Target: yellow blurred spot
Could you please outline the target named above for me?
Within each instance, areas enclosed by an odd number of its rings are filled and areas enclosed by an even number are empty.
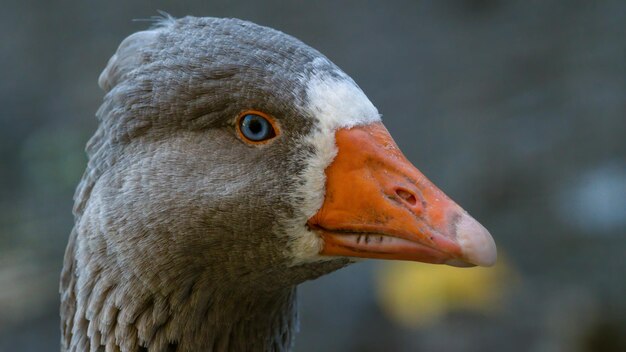
[[[431,265],[419,263],[398,261],[382,263],[381,267],[376,276],[376,284],[381,305],[386,314],[395,321],[406,326],[413,327],[435,322],[443,317],[449,312],[456,310],[466,310],[482,312],[489,312],[494,310],[498,307],[506,286],[511,283],[511,270],[503,259],[499,259],[497,264],[491,268],[459,268],[442,265]]]

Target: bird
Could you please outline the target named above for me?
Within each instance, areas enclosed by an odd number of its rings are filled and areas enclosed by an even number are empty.
[[[74,224],[66,249],[60,283],[61,351],[289,351],[298,328],[297,286],[365,258],[410,261],[457,266],[492,266],[497,258],[496,244],[488,231],[446,195],[406,159],[383,124],[378,111],[355,81],[319,52],[288,34],[243,20],[227,18],[165,16],[148,29],[134,33],[123,40],[97,81],[106,94],[96,114],[99,126],[85,147],[89,160],[74,197]]]

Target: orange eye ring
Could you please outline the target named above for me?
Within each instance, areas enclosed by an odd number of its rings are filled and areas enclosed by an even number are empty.
[[[236,120],[236,128],[238,137],[243,141],[251,145],[263,145],[269,143],[281,134],[281,132],[277,120],[267,114],[256,110],[246,110],[239,114]]]

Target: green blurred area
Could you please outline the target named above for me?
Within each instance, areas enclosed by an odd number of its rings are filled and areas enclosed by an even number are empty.
[[[159,8],[175,16],[192,15],[242,18],[285,31],[318,49],[353,77],[382,113],[386,125],[411,162],[490,230],[507,262],[499,275],[473,273],[463,277],[421,264],[389,266],[376,262],[361,263],[302,286],[300,298],[302,329],[295,342],[298,351],[626,351],[626,2],[549,0],[540,2],[491,0],[362,2],[194,1],[175,3],[162,1],[100,2],[26,0],[6,2],[0,15],[0,247],[0,351],[58,351],[59,342],[57,288],[63,253],[72,224],[72,194],[86,164],[84,146],[96,126],[95,112],[103,98],[96,79],[122,38],[149,25],[132,19],[150,18]],[[415,290],[416,310],[402,312],[396,301],[405,299],[404,290]]]

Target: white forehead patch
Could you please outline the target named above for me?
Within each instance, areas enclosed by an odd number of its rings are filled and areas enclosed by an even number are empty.
[[[324,201],[326,177],[325,171],[337,154],[337,149],[335,141],[335,130],[342,128],[346,128],[378,122],[382,119],[374,106],[359,87],[346,75],[338,72],[337,76],[324,74],[310,78],[307,83],[307,97],[306,104],[303,108],[308,114],[314,118],[316,127],[311,134],[306,137],[304,142],[314,147],[315,153],[308,161],[306,169],[297,177],[305,182],[299,187],[297,195],[303,216],[307,220],[314,215],[321,207]],[[318,255],[323,245],[322,239],[303,225],[302,219],[298,219],[291,227],[289,234],[291,238],[289,251],[295,265],[308,262],[334,259]]]
[[[361,125],[380,121],[380,116],[377,110],[360,88],[347,76],[333,77],[327,74],[325,75],[315,76],[307,83],[307,106],[305,107],[320,123],[319,127],[322,129],[334,130],[338,128],[349,128],[357,125]]]

